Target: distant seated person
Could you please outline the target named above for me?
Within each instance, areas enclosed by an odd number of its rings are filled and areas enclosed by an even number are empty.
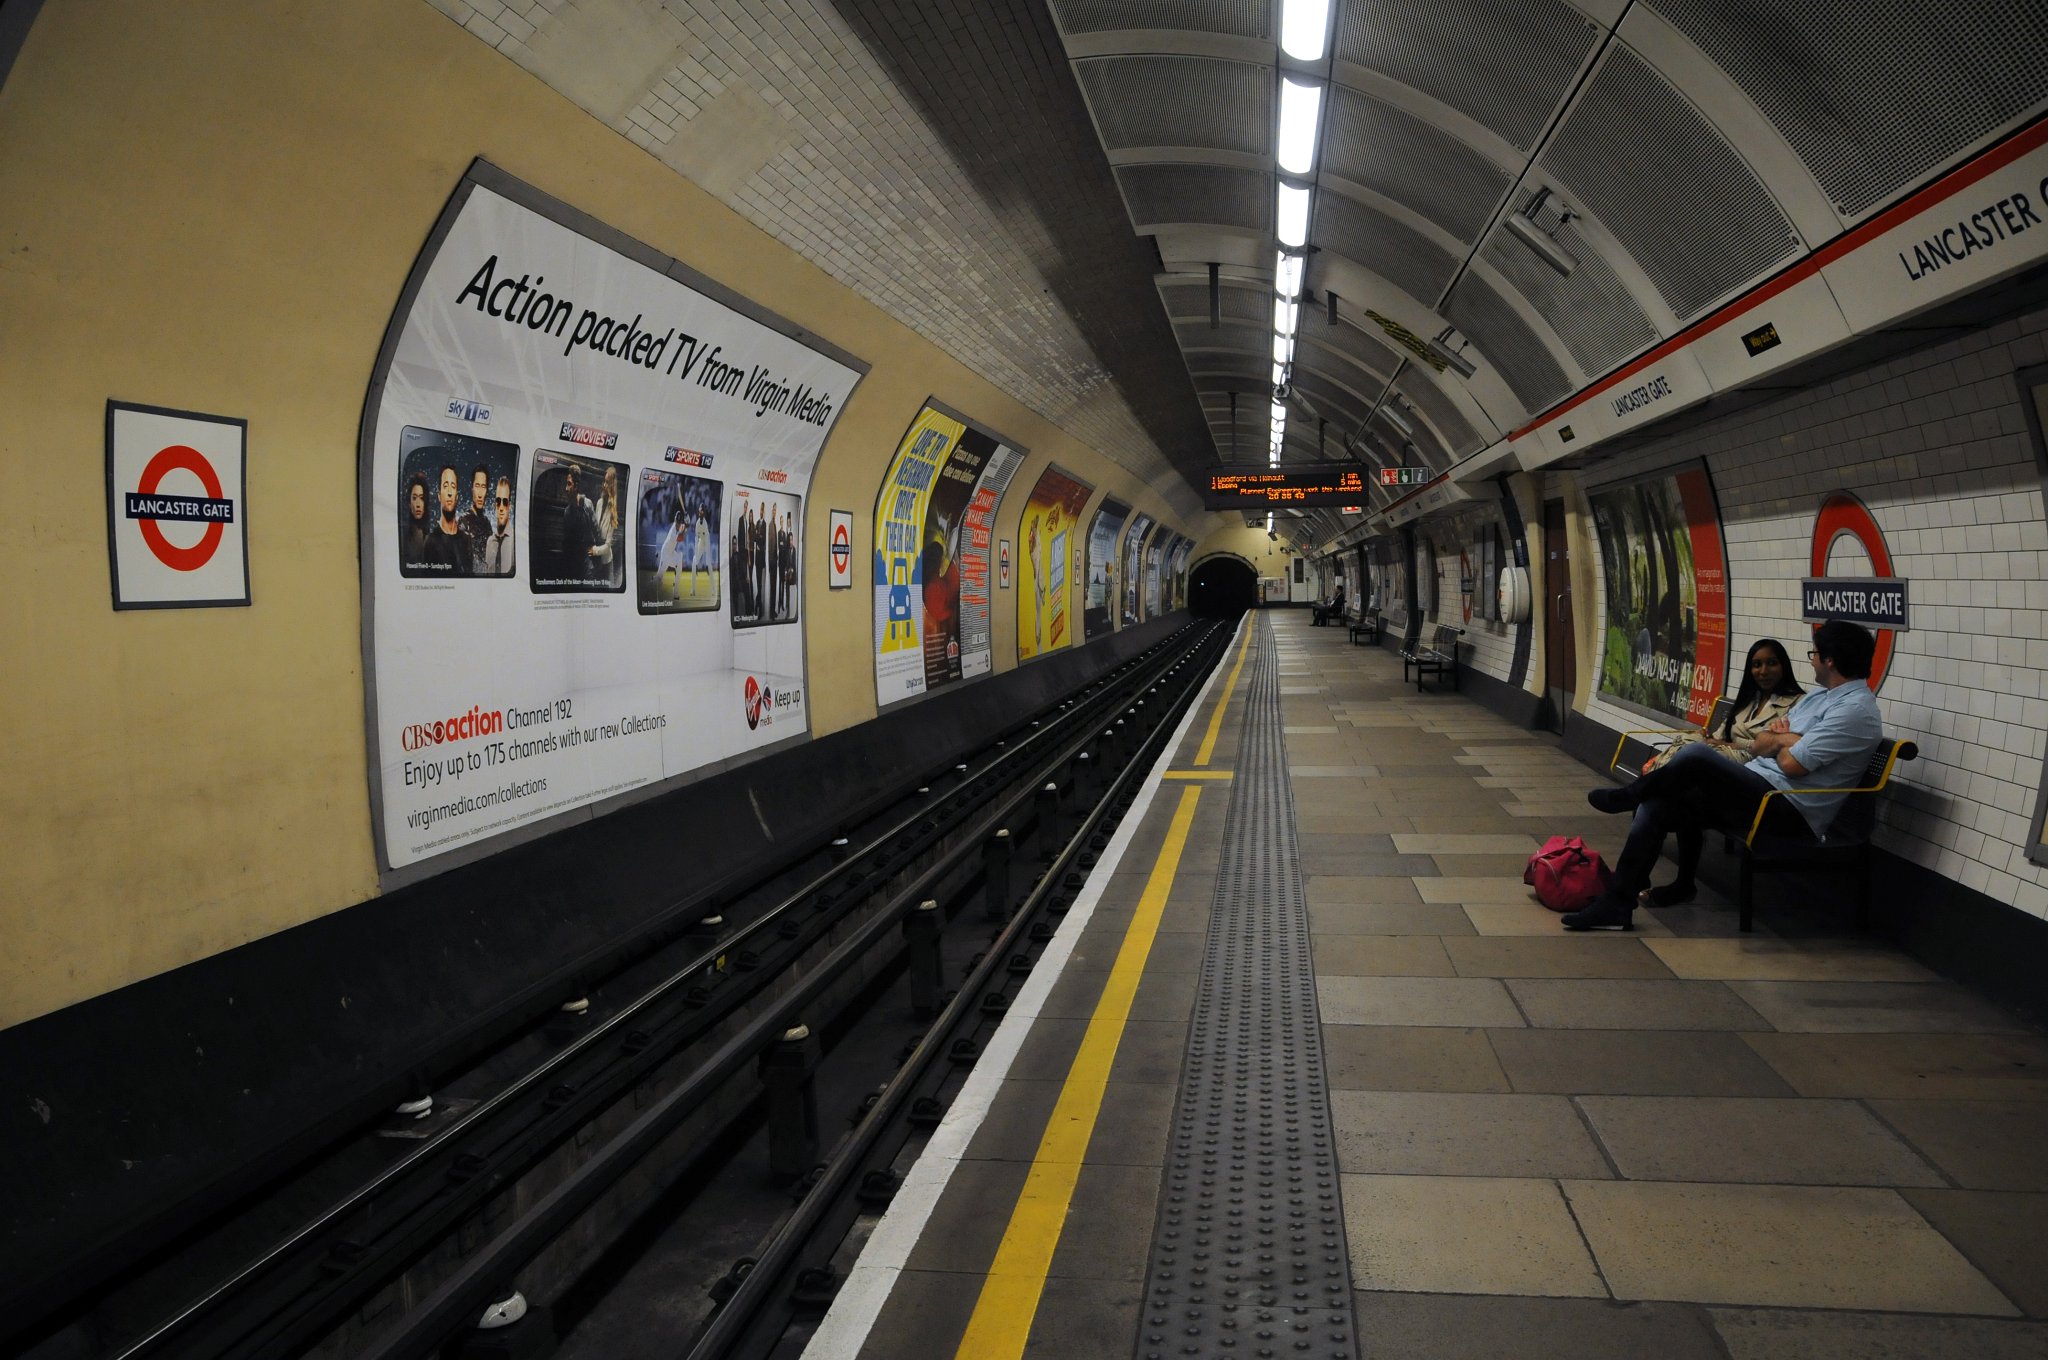
[[[1709,742],[1694,742],[1628,786],[1592,789],[1586,800],[1599,812],[1633,812],[1633,821],[1607,890],[1588,907],[1562,917],[1565,930],[1626,929],[1668,832],[1699,837],[1706,828],[1745,832],[1763,805],[1762,834],[1820,844],[1847,794],[1821,791],[1854,788],[1882,737],[1882,722],[1874,695],[1866,683],[1877,645],[1871,632],[1852,622],[1828,620],[1816,628],[1809,656],[1817,686],[1752,737],[1750,758],[1739,764],[1720,755]],[[1766,799],[1775,790],[1789,796]]]
[[[1344,618],[1346,594],[1344,585],[1340,582],[1336,587],[1330,601],[1325,604],[1317,604],[1312,607],[1312,626],[1321,626],[1333,619],[1340,621]]]
[[[1789,655],[1779,641],[1765,637],[1750,647],[1736,694],[1725,707],[1719,726],[1680,736],[1643,766],[1646,774],[1665,765],[1681,751],[1701,744],[1732,762],[1742,765],[1754,756],[1754,740],[1775,721],[1786,716],[1804,691],[1793,676]],[[1696,826],[1674,828],[1678,851],[1678,877],[1669,885],[1645,890],[1638,905],[1669,906],[1691,901],[1696,894],[1695,878],[1704,842],[1703,830]]]

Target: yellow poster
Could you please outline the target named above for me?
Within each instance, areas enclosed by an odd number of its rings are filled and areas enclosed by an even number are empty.
[[[1027,659],[1071,645],[1077,613],[1073,596],[1080,579],[1072,569],[1080,546],[1079,519],[1093,489],[1050,466],[1041,475],[1026,504],[1019,532],[1023,547],[1020,566],[1021,584],[1017,607],[1019,660]]]
[[[909,427],[882,482],[875,509],[873,582],[875,593],[876,674],[878,703],[884,704],[923,693],[925,686],[923,634],[923,532],[928,504],[939,469],[966,429],[961,423],[925,406]]]

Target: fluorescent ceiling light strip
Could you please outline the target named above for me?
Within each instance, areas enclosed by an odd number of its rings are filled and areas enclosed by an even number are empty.
[[[1276,299],[1275,305],[1273,327],[1276,334],[1292,337],[1297,329],[1299,308],[1297,303],[1283,299]]]
[[[1280,43],[1282,50],[1295,59],[1303,61],[1318,61],[1324,56],[1329,18],[1330,0],[1283,0]]]
[[[1311,172],[1315,161],[1322,87],[1318,84],[1305,84],[1283,76],[1281,83],[1280,114],[1276,157],[1282,170],[1292,173],[1305,175]]]
[[[1277,189],[1277,235],[1282,244],[1297,248],[1304,246],[1306,239],[1311,193],[1308,188],[1295,186],[1282,182]]]
[[[1305,262],[1303,257],[1280,252],[1276,261],[1276,291],[1278,295],[1291,301],[1299,296]]]

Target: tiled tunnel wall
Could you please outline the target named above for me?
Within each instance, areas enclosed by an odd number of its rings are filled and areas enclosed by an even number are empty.
[[[1762,635],[1780,638],[1797,659],[1804,650],[1798,583],[1807,573],[1816,512],[1827,493],[1849,491],[1864,501],[1881,529],[1897,576],[1908,578],[1912,629],[1901,634],[1879,696],[1888,731],[1917,741],[1921,759],[1898,769],[1899,792],[1884,802],[1881,846],[2036,917],[2048,917],[2048,870],[2029,863],[2027,851],[2048,734],[2048,521],[2019,371],[2048,361],[2048,310],[2038,310],[1687,431],[1588,476],[1593,485],[1704,458],[1718,498],[1729,559],[1732,664]],[[1642,726],[1639,715],[1593,696],[1588,715],[1616,730]],[[1865,574],[1869,566],[1846,538],[1837,542],[1830,575]],[[1595,582],[1600,582],[1597,540],[1588,534]],[[1595,587],[1594,618],[1604,617],[1604,586]]]

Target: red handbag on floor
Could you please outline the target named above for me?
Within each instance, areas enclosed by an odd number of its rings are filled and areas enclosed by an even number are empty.
[[[1597,852],[1587,848],[1580,837],[1552,836],[1528,861],[1523,878],[1524,883],[1535,888],[1538,899],[1546,907],[1555,912],[1571,912],[1585,907],[1606,891],[1612,874]]]

